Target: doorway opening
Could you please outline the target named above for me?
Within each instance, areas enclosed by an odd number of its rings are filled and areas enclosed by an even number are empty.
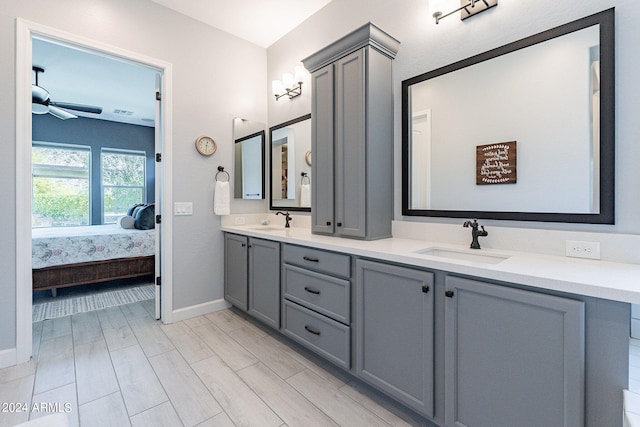
[[[166,323],[171,323],[171,247],[160,242],[171,242],[172,222],[169,215],[160,221],[165,206],[171,206],[171,149],[171,64],[37,24],[17,19],[16,115],[17,217],[16,363],[27,361],[31,355],[33,291],[38,286],[49,289],[81,288],[89,284],[91,288],[138,288],[139,280],[146,280],[155,299],[148,304],[149,313]],[[146,113],[137,117],[134,108],[107,106],[108,99],[73,97],[91,92],[91,85],[102,85],[88,69],[96,63],[114,67],[106,74],[117,74],[116,69],[134,69],[144,74],[149,96]],[[66,237],[95,259],[81,259],[65,248],[48,246],[35,240],[35,229],[71,229],[84,227],[89,234]],[[145,231],[152,235],[145,240],[128,237],[128,244],[116,244],[116,249],[100,243],[115,237],[94,232],[94,228],[111,228],[125,234],[130,224],[135,231]],[[86,73],[61,83],[56,81],[56,74],[63,71],[61,50],[77,58],[84,57],[84,66],[73,65]],[[48,266],[45,276],[36,278],[36,262],[31,254],[39,254],[38,262],[49,261],[56,256],[66,259],[62,267]],[[60,214],[51,205],[58,197],[57,206],[68,204],[77,208],[73,214]],[[125,79],[118,75],[119,84],[104,84],[106,91],[114,93]],[[48,82],[41,73],[36,83],[35,75],[42,70],[52,76]],[[39,49],[44,47],[56,52],[48,58]],[[89,79],[89,89],[82,90],[81,79]],[[66,271],[66,264],[81,268],[75,272]],[[146,147],[136,146],[135,140],[146,140]],[[116,253],[118,249],[128,251],[130,256]],[[133,224],[119,220],[125,217],[133,219]],[[137,210],[144,210],[145,214],[136,215]],[[32,103],[26,102],[31,91]],[[135,118],[145,123],[132,123]]]
[[[156,182],[155,175],[156,94],[156,79],[160,78],[159,70],[34,36],[32,44],[32,209],[33,322],[140,301],[149,307],[150,316],[161,317],[155,310],[155,247],[158,243],[155,231]]]

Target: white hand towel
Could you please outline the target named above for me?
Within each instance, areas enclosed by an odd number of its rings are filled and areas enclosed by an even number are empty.
[[[301,184],[300,191],[300,206],[303,207],[310,207],[311,205],[311,191],[310,184]]]
[[[216,181],[214,195],[214,214],[219,215],[230,215],[230,196],[229,181]]]

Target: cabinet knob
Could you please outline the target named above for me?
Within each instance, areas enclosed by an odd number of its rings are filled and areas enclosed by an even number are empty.
[[[242,242],[241,247],[246,247],[246,245],[247,244],[243,243]]]
[[[430,289],[428,285],[423,285],[422,288],[422,292],[424,293],[428,293]]]
[[[331,226],[331,222],[329,221],[327,221],[326,224],[327,226]]]
[[[335,225],[337,225],[337,227],[342,227],[342,222],[339,222]]]
[[[454,292],[452,291],[446,291],[445,294],[446,297],[452,298],[454,296]]]

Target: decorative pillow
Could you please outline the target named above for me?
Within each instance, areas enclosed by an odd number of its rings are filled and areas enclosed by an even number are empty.
[[[134,225],[136,229],[146,230],[155,228],[155,204],[144,204],[146,205],[139,206],[134,209],[132,215],[135,221]]]
[[[123,229],[134,229],[135,227],[135,219],[131,216],[127,215],[129,216],[120,217],[117,222]]]

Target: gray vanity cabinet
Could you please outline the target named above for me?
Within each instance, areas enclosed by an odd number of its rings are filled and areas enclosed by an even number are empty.
[[[434,417],[434,274],[425,271],[359,259],[356,263],[356,372],[359,377],[429,418]]]
[[[273,241],[251,238],[249,239],[249,259],[248,270],[249,274],[248,289],[248,313],[276,329],[280,328],[280,243]]]
[[[357,30],[302,61],[312,75],[312,177],[312,232],[363,239],[390,238],[393,204],[393,116],[392,61],[398,49],[399,42],[372,24],[367,24]]]
[[[247,311],[248,307],[247,301],[248,291],[248,237],[229,233],[225,233],[224,244],[225,248],[224,257],[224,296],[226,300],[238,308]]]
[[[225,299],[265,323],[277,329],[280,327],[280,246],[278,242],[225,233]]]
[[[503,426],[582,426],[584,422],[584,370],[585,366],[584,345],[584,302],[484,283],[480,281],[448,276],[446,280],[445,327],[445,352],[446,426],[484,426],[488,427]]]
[[[282,254],[283,262],[282,285],[283,307],[283,330],[284,334],[336,364],[346,369],[351,369],[351,256],[307,247],[284,244]]]

